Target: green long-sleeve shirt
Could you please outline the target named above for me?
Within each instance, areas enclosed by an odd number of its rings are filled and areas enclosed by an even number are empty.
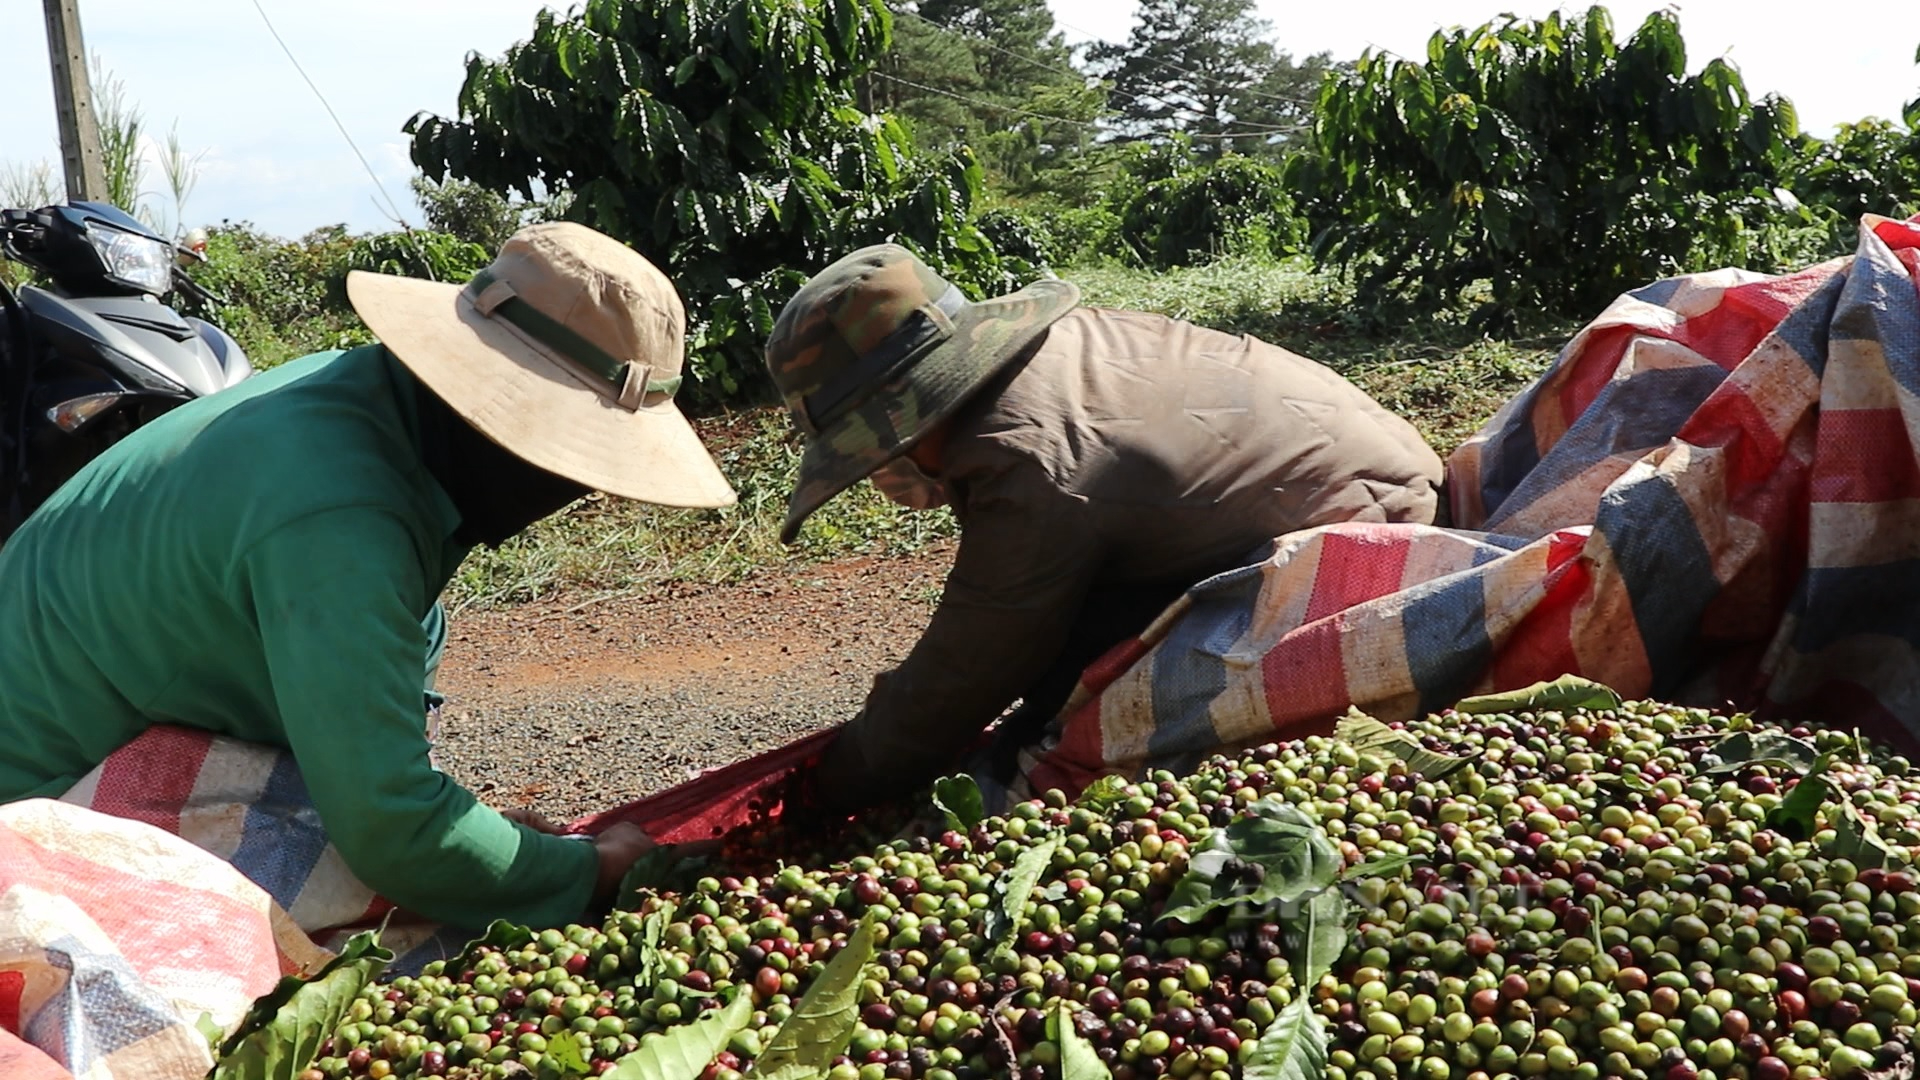
[[[323,823],[348,865],[368,886],[412,911],[456,925],[479,926],[494,918],[553,925],[577,916],[588,903],[597,867],[590,845],[545,836],[506,820],[429,765],[422,711],[423,619],[467,550],[452,541],[460,515],[422,463],[411,376],[380,345],[300,359],[161,417],[88,465],[0,548],[0,801],[58,796],[107,756],[155,723],[182,725],[291,749]]]

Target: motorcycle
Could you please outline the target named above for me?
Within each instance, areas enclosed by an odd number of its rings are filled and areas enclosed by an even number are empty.
[[[0,255],[39,272],[50,284],[9,289],[0,282],[0,543],[67,479],[114,443],[173,408],[240,383],[254,372],[242,348],[227,333],[199,318],[182,316],[160,298],[174,292],[209,303],[217,299],[192,281],[180,264],[204,254],[168,242],[131,216],[107,203],[79,201],[35,210],[0,209]]]

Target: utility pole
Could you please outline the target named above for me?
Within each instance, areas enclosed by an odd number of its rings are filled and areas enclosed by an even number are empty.
[[[87,61],[76,0],[43,0],[68,200],[106,199],[107,195],[100,132],[93,107]]]

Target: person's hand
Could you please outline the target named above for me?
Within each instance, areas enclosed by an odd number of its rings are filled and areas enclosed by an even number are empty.
[[[657,846],[644,830],[634,824],[622,822],[611,826],[592,840],[598,860],[598,870],[595,894],[596,900],[610,899],[628,871],[637,860]]]
[[[562,835],[565,830],[537,811],[530,808],[512,808],[499,811],[501,816],[512,822],[524,825],[538,832],[549,835]]]

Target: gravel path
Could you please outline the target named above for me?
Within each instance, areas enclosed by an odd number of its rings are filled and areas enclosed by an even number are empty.
[[[898,662],[924,627],[952,557],[950,543],[901,558],[855,560],[760,575],[742,585],[680,588],[647,597],[597,601],[576,596],[456,617],[438,686],[448,697],[438,749],[443,769],[495,806],[532,806],[555,819],[570,819],[670,787],[699,770],[729,763],[851,718],[876,674]]]

